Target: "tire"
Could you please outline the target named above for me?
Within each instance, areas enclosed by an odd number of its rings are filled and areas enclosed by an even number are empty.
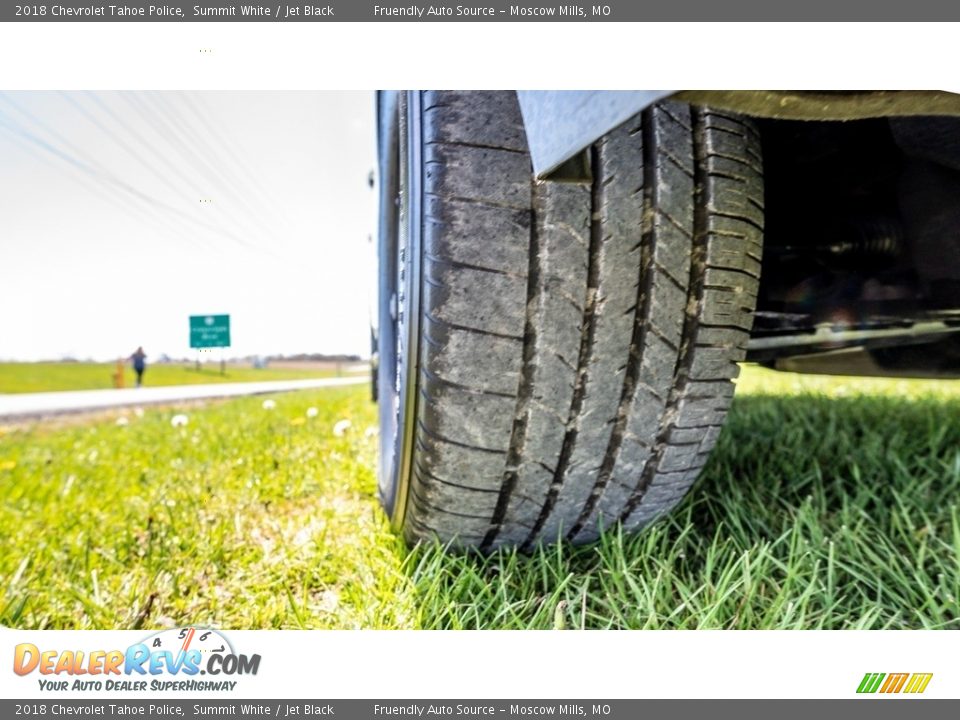
[[[760,270],[763,212],[760,142],[754,125],[733,115],[671,102],[658,103],[609,133],[588,150],[592,179],[584,182],[534,182],[517,96],[511,92],[418,92],[399,95],[399,252],[381,259],[401,287],[395,361],[381,378],[381,392],[392,386],[389,410],[394,427],[382,433],[381,495],[395,525],[410,542],[434,536],[453,545],[488,551],[503,545],[524,547],[566,539],[578,544],[596,539],[603,528],[620,522],[628,530],[640,529],[675,506],[692,486],[721,430],[751,327]]]

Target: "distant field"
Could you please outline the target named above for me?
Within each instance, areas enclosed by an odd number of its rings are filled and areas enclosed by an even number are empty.
[[[362,364],[344,364],[338,368],[334,363],[301,363],[294,367],[285,366],[254,369],[246,365],[227,365],[225,374],[221,376],[218,363],[203,364],[198,372],[194,364],[164,364],[148,365],[144,378],[144,386],[167,386],[171,385],[304,379],[354,374],[358,366],[362,369]],[[107,389],[114,387],[113,376],[116,371],[116,363],[44,362],[40,363],[0,363],[0,393],[22,393],[52,391]],[[124,387],[134,387],[136,375],[128,364],[124,369]]]

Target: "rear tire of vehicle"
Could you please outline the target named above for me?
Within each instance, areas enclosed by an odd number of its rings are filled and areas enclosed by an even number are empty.
[[[750,122],[729,114],[667,101],[649,108],[606,135],[588,150],[592,179],[582,182],[535,182],[516,96],[513,92],[426,92],[406,94],[399,107],[406,167],[399,180],[403,243],[396,272],[410,287],[396,334],[400,340],[393,403],[400,430],[383,439],[382,452],[394,454],[391,476],[381,477],[381,492],[395,524],[411,542],[430,537],[485,551],[504,545],[525,547],[565,538],[576,543],[592,541],[605,528],[619,522],[630,531],[644,526],[676,505],[692,485],[718,437],[750,331],[759,278],[763,219],[763,192],[759,136]]]

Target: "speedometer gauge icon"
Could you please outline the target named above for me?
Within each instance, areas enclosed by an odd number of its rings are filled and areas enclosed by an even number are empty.
[[[164,650],[169,651],[177,655],[192,650],[198,651],[205,657],[214,654],[222,653],[233,654],[234,650],[230,642],[223,634],[212,628],[194,627],[175,628],[162,631],[148,637],[144,641],[152,651]]]

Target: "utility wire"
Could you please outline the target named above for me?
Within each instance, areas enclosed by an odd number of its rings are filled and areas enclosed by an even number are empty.
[[[23,139],[80,171],[96,181],[147,205],[165,212],[169,215],[233,240],[244,246],[251,247],[244,239],[219,226],[200,219],[146,193],[121,179],[77,148],[58,133],[52,130],[25,109],[20,107],[1,93],[0,98],[37,126],[53,137],[54,142],[40,136],[8,118],[4,125],[9,131],[19,134]]]
[[[252,210],[252,205],[235,186],[235,181],[223,171],[222,164],[217,158],[211,156],[208,143],[197,137],[195,131],[179,118],[174,108],[167,102],[156,95],[147,93],[146,97],[159,112],[157,118],[166,123],[172,135],[188,149],[188,155],[197,161],[197,165],[203,167],[205,173],[213,183],[220,183],[224,191],[236,204],[252,223],[258,226],[267,235],[272,235],[273,229]]]
[[[130,136],[149,153],[151,159],[144,158],[137,150],[122,140],[116,132],[107,127],[70,96],[66,97],[71,103],[112,140],[122,147],[142,165],[180,196],[191,206],[199,202],[199,198],[211,195],[210,189],[205,190],[195,183],[189,175],[181,170],[177,164],[169,159],[169,153],[165,153],[116,113],[100,98],[94,94],[90,93],[86,96],[97,109]],[[235,224],[235,217],[222,204],[214,203],[211,209],[221,217],[222,222],[231,225]],[[196,194],[192,198],[189,193],[185,193],[182,186],[186,186]],[[165,168],[176,177],[175,181],[159,168]],[[238,225],[239,234],[244,234]]]

